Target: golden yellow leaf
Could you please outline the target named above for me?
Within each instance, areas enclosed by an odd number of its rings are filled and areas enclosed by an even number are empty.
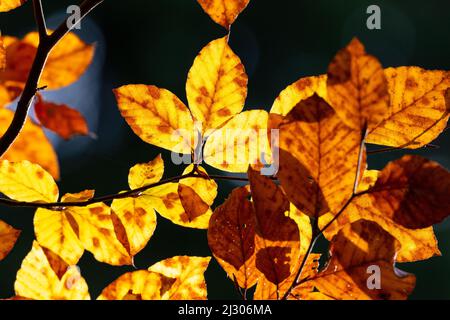
[[[73,266],[69,267],[60,280],[52,268],[42,248],[35,241],[31,250],[23,261],[20,269],[17,273],[15,284],[14,286],[16,295],[31,299],[42,300],[86,300],[90,299],[87,285],[85,281],[81,276],[77,267]]]
[[[96,260],[113,265],[132,265],[132,258],[123,245],[117,238],[114,227],[111,215],[111,211],[109,207],[102,203],[98,203],[83,207],[73,207],[67,209],[73,217],[78,227],[77,235],[84,248],[92,253]]]
[[[158,182],[160,181],[164,173],[164,162],[160,154],[156,158],[148,163],[142,164],[138,164],[132,167],[129,172],[128,181],[129,185],[131,189],[135,189]]]
[[[86,44],[74,33],[70,32],[54,47],[50,54],[39,82],[39,86],[46,86],[50,89],[56,89],[70,85],[79,79],[89,66],[93,58],[95,49],[93,45]],[[23,43],[32,45],[33,47],[37,48],[39,41],[39,36],[37,32],[32,32],[24,36]]]
[[[374,127],[380,123],[387,115],[389,110],[389,99],[388,84],[380,62],[374,57],[366,53],[363,45],[355,37],[347,47],[339,51],[331,63],[328,69],[327,89],[328,98],[336,112],[349,127],[360,131],[367,124],[369,129]]]
[[[240,113],[232,118],[222,127],[208,137],[204,150],[203,157],[205,162],[211,166],[226,171],[244,173],[247,171],[249,165],[256,165],[263,162],[267,164],[271,162],[270,156],[271,152],[269,144],[267,129],[268,121],[268,113],[263,110],[252,110]],[[264,159],[260,158],[264,155]]]
[[[232,117],[242,111],[247,94],[247,85],[248,79],[244,67],[239,58],[231,49],[227,42],[227,38],[225,37],[213,41],[203,48],[194,61],[193,65],[189,72],[186,87],[186,91],[190,109],[195,120],[201,123],[202,128],[204,132],[215,129]]]
[[[127,273],[121,276],[104,289],[98,299],[99,300],[161,300],[162,278],[158,273],[142,270],[136,271]]]
[[[161,261],[149,267],[148,271],[159,273],[165,277],[175,279],[169,289],[165,291],[161,298],[164,300],[202,300],[207,299],[207,295],[206,284],[204,274],[211,258],[207,257],[177,256]]]
[[[228,1],[220,0],[197,0],[205,12],[210,16],[213,21],[227,29],[230,29],[231,26],[237,18],[240,13],[244,10],[250,1],[251,0],[226,0]]]
[[[294,83],[285,88],[279,95],[274,102],[271,109],[270,113],[275,114],[279,114],[284,116],[288,114],[299,102],[308,98],[315,94],[319,95],[322,98],[328,102],[327,97],[327,75],[321,75],[319,76],[314,76],[302,78],[298,80]]]
[[[279,145],[280,149],[278,178],[289,199],[298,209],[312,217],[318,217],[329,211],[335,213],[339,211],[352,195],[355,182],[358,174],[357,170],[362,136],[360,132],[351,129],[343,123],[332,108],[319,96],[315,95],[302,101],[293,109],[289,113],[279,127],[280,133]],[[363,156],[361,167],[364,169],[365,165]]]
[[[154,86],[140,85],[128,85],[115,89],[114,91],[119,107],[121,113],[136,135],[146,142],[178,153],[190,154],[193,148],[191,141],[194,133],[194,127],[191,115],[187,108],[174,94],[167,90],[158,88]]]
[[[141,198],[145,198],[155,209],[160,215],[176,224],[190,228],[207,229],[212,212],[210,208],[217,194],[217,185],[214,180],[202,178],[186,178],[177,183],[169,183],[152,188],[142,193]],[[194,165],[189,165],[182,174],[186,174],[192,171]],[[198,166],[198,171],[206,175],[206,171],[202,168]],[[188,198],[194,198],[195,202]],[[184,186],[180,190],[180,185]]]
[[[139,252],[145,247],[152,236],[156,228],[156,215],[151,203],[148,202],[145,197],[116,199],[111,203],[112,216],[116,215],[120,222],[116,222],[115,227],[116,235],[120,235],[121,229],[125,233],[118,237],[119,240],[123,239],[122,245],[123,244],[131,256],[135,256]]]
[[[29,117],[17,138],[1,159],[5,159],[14,162],[18,162],[26,160],[39,165],[48,172],[56,179],[59,179],[59,167],[57,155],[52,145],[45,135],[41,127],[33,123]],[[13,111],[6,109],[0,109],[0,137],[5,132],[12,120],[14,115]]]
[[[72,265],[77,264],[84,252],[84,248],[77,235],[78,227],[73,217],[68,209],[61,211],[55,211],[39,208],[36,212],[34,218],[34,230],[36,235],[36,239],[41,246],[49,249],[63,259],[67,264]]]
[[[322,293],[333,298],[346,300],[389,299],[395,300],[406,299],[415,287],[415,276],[404,272],[396,268],[394,260],[400,246],[396,239],[380,227],[376,223],[364,220],[360,220],[352,224],[345,226],[332,240],[330,246],[331,258],[325,269],[313,277],[308,279],[305,283],[310,282]],[[373,269],[378,269],[379,287],[374,279],[369,279],[373,273]],[[367,284],[377,286],[376,290]]]
[[[416,67],[386,68],[385,73],[388,83],[391,105],[387,118],[371,129],[367,138],[367,142],[370,143],[403,148],[419,148],[433,141],[446,128],[449,116],[449,106],[446,105],[445,97],[445,93],[450,86],[450,72],[437,70],[431,71],[426,70]]]
[[[250,288],[255,284],[258,279],[258,274],[255,264],[255,223],[253,206],[248,199],[249,192],[244,186],[233,190],[228,199],[220,206],[216,208],[210,220],[208,231],[208,244],[214,256],[232,281],[236,281],[239,286],[246,289]]]
[[[6,12],[16,8],[22,5],[27,1],[25,0],[0,0],[0,12]]]
[[[1,220],[0,221],[0,261],[4,259],[9,253],[13,248],[21,232]]]
[[[33,202],[47,202],[51,203],[57,201],[59,192],[58,187],[51,175],[44,170],[39,165],[30,163],[29,161],[13,162],[6,160],[0,160],[0,192],[10,198],[18,201]]]

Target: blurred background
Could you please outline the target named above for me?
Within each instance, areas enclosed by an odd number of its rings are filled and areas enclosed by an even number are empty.
[[[197,53],[209,42],[226,34],[224,29],[210,20],[195,0],[134,0],[120,1],[106,0],[82,24],[77,33],[84,41],[96,44],[96,53],[93,64],[77,83],[61,90],[43,93],[52,101],[63,102],[77,108],[86,116],[94,136],[77,138],[65,143],[51,133],[47,133],[57,149],[61,167],[60,194],[92,188],[99,196],[127,189],[127,176],[129,168],[136,163],[149,161],[161,152],[167,164],[166,176],[178,175],[184,168],[169,165],[170,153],[142,142],[120,116],[111,89],[126,84],[150,84],[169,89],[186,103],[185,86],[188,71]],[[281,90],[301,77],[326,73],[329,60],[356,35],[365,44],[368,52],[377,56],[384,66],[416,65],[428,69],[450,69],[450,0],[420,0],[371,1],[359,0],[292,0],[280,2],[253,0],[232,27],[230,45],[241,58],[249,76],[249,92],[245,109],[262,108],[268,110]],[[206,237],[206,231],[182,228],[158,216],[158,226],[148,245],[135,259],[136,268],[145,268],[162,259],[177,255],[210,255]],[[435,229],[443,255],[426,261],[401,265],[401,269],[415,273],[417,277],[417,285],[411,299],[450,299],[450,222],[446,221]],[[23,259],[30,249],[34,235],[32,221],[34,210],[0,207],[0,219],[23,231],[19,241],[9,256],[0,263],[0,299],[13,296],[15,275]],[[133,267],[114,267],[95,261],[90,253],[86,252],[80,262],[80,268],[89,285],[92,297],[97,297],[103,288],[123,273],[133,271]],[[0,14],[0,27],[2,34],[20,37],[35,29],[30,2],[14,11]],[[213,259],[206,274],[209,298],[214,299],[238,298],[232,282]],[[435,143],[440,148],[406,152],[420,154],[450,167],[450,132],[446,132]],[[66,8],[75,1],[55,1],[43,0],[50,28],[58,25],[66,13]],[[381,30],[368,30],[366,8],[374,3],[381,7]],[[401,157],[403,150],[369,157],[370,169],[381,169],[388,161]],[[217,204],[221,204],[235,184],[220,182]],[[209,173],[218,172],[207,167]]]

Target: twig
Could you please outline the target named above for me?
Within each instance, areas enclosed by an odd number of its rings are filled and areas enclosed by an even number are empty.
[[[40,39],[36,54],[22,94],[18,102],[16,111],[12,121],[5,133],[0,139],[0,158],[8,150],[19,134],[22,129],[25,122],[34,97],[38,89],[38,83],[46,63],[48,56],[57,43],[78,23],[92,10],[104,0],[84,0],[80,6],[81,12],[80,17],[70,27],[67,19],[50,35],[47,34],[45,19],[43,12],[41,0],[33,0],[33,9]]]
[[[317,241],[323,234],[326,229],[343,213],[351,202],[357,197],[365,193],[366,192],[357,193],[358,183],[360,178],[360,174],[363,157],[364,157],[365,141],[367,134],[367,125],[365,124],[362,131],[359,148],[358,158],[358,162],[356,168],[356,172],[354,181],[352,194],[343,206],[329,222],[321,229],[319,229],[318,224],[318,217],[313,218],[312,234],[312,238],[308,248],[304,256],[301,264],[298,270],[293,282],[282,298],[282,300],[286,300],[290,295],[293,289],[300,283],[301,279],[301,275],[308,259]]]
[[[81,202],[56,202],[52,203],[32,202],[26,202],[3,198],[0,198],[0,205],[3,205],[11,207],[43,208],[58,210],[68,207],[82,207],[96,203],[111,201],[116,199],[120,199],[139,196],[144,192],[152,188],[173,182],[177,182],[183,179],[190,178],[213,179],[220,180],[243,181],[248,181],[247,178],[214,175],[210,176],[206,175],[200,175],[193,171],[189,173],[165,179],[158,182],[135,189],[120,193],[112,194],[94,198]]]

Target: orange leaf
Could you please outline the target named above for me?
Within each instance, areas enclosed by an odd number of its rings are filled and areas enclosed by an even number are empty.
[[[360,220],[343,228],[332,240],[330,246],[331,257],[325,269],[304,283],[311,281],[320,292],[333,298],[346,300],[389,299],[395,300],[406,299],[415,287],[415,277],[396,268],[394,264],[395,256],[400,246],[396,239],[373,222]],[[373,272],[368,270],[378,270],[379,282],[369,278]],[[375,287],[369,286],[369,282]]]
[[[328,78],[327,82],[328,98],[337,113],[347,125],[354,129],[361,130],[366,122],[369,129],[374,127],[380,123],[387,115],[389,110],[389,99],[388,84],[381,65],[379,61],[374,57],[366,54],[364,47],[355,37],[347,47],[338,52],[328,68]]]
[[[389,112],[386,119],[385,119],[370,130],[367,138],[367,142],[382,145],[405,148],[419,148],[433,141],[446,128],[449,116],[450,107],[445,100],[445,93],[450,89],[450,72],[437,70],[430,71],[422,69],[418,67],[401,67],[397,68],[389,68],[384,71],[388,82],[391,104]]]
[[[292,203],[299,209],[308,215],[314,217],[318,217],[329,211],[335,213],[340,210],[348,199],[352,196],[353,190],[358,174],[357,170],[360,150],[361,133],[346,126],[327,103],[320,96],[315,95],[297,104],[295,108],[291,110],[279,127],[280,131],[280,157],[279,161],[280,165],[278,175],[283,189]],[[365,167],[363,156],[361,168]]]
[[[376,183],[372,188],[368,190],[372,199],[372,205],[385,215],[389,217],[395,222],[407,228],[414,229],[419,229],[428,227],[440,222],[450,215],[450,173],[444,168],[437,163],[418,156],[407,155],[400,159],[389,163],[381,172]]]
[[[45,135],[41,127],[33,123],[31,119],[27,119],[25,124],[17,138],[1,159],[6,159],[12,162],[19,162],[25,160],[38,164],[52,175],[55,179],[59,179],[59,166],[56,153],[51,144]],[[14,113],[13,111],[6,109],[0,109],[0,135],[3,135],[13,119]]]
[[[235,279],[240,287],[248,289],[256,283],[257,279],[257,274],[255,264],[255,216],[252,204],[248,199],[249,193],[245,187],[241,187],[233,190],[230,196],[224,203],[216,209],[210,219],[208,231],[208,244],[215,257],[219,263],[227,273],[230,279]]]
[[[280,188],[269,178],[261,175],[259,172],[249,168],[248,174],[249,178],[256,219],[256,268],[261,271],[268,280],[276,285],[280,284],[290,276],[299,258],[300,248],[300,236],[298,227],[296,222],[284,214],[290,209],[290,205]]]
[[[250,1],[251,0],[197,0],[205,12],[210,16],[212,20],[224,27],[228,30],[237,18],[240,13],[244,10]]]
[[[14,9],[22,5],[27,1],[25,0],[1,0],[0,3],[0,12],[6,12]]]
[[[0,220],[0,261],[4,259],[13,248],[20,234],[20,231],[15,229],[9,225],[4,222]]]
[[[53,131],[63,138],[67,140],[76,135],[88,135],[89,131],[86,121],[80,112],[63,104],[57,104],[43,100],[42,97],[38,96],[37,101],[34,107],[35,109],[36,115],[42,125],[47,128]]]

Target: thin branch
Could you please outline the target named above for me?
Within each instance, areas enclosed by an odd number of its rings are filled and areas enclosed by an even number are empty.
[[[81,18],[73,25],[69,25],[68,18],[50,35],[44,35],[44,31],[45,21],[40,0],[33,1],[35,15],[41,40],[38,46],[35,58],[33,62],[23,91],[17,105],[17,108],[12,121],[5,133],[0,139],[0,157],[3,156],[18,136],[24,125],[31,105],[34,97],[38,89],[38,84],[49,54],[56,44],[79,22],[93,9],[104,0],[86,0],[80,5],[81,13]]]
[[[328,223],[321,229],[319,229],[318,224],[318,218],[313,218],[313,226],[312,239],[306,252],[304,256],[301,264],[298,270],[293,282],[282,298],[282,300],[286,300],[290,295],[293,289],[300,283],[301,279],[301,275],[308,259],[317,241],[323,234],[326,229],[343,213],[351,202],[357,197],[365,193],[366,192],[357,193],[358,184],[360,179],[361,168],[364,157],[365,144],[365,140],[367,135],[367,124],[365,124],[362,131],[359,148],[358,159],[353,187],[352,195],[349,198],[344,205]]]
[[[40,42],[46,41],[46,40],[48,36],[46,22],[42,5],[42,1],[40,0],[33,0],[34,17],[36,22],[39,35]]]
[[[12,207],[41,208],[60,210],[67,207],[82,207],[97,203],[132,197],[138,197],[144,192],[152,188],[173,182],[177,182],[183,179],[190,178],[195,178],[234,181],[248,181],[248,178],[213,175],[207,176],[209,175],[197,174],[194,169],[192,172],[185,174],[165,179],[158,182],[135,189],[124,192],[97,197],[81,202],[56,202],[52,203],[30,202],[26,202],[3,198],[0,198],[0,205]]]

